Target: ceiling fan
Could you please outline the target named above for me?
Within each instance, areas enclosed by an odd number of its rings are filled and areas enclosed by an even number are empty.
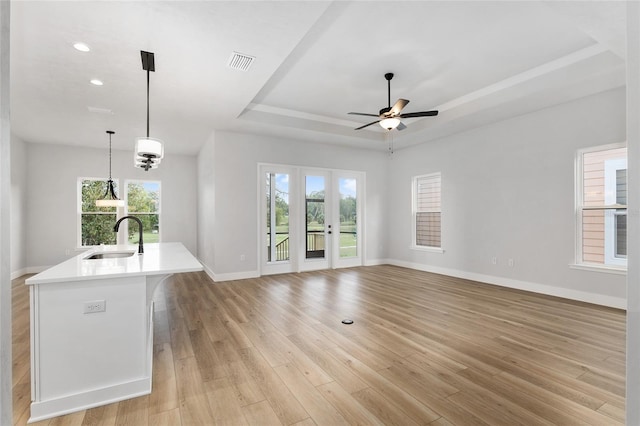
[[[365,128],[376,123],[378,123],[385,129],[390,131],[397,128],[399,130],[403,130],[407,127],[402,123],[400,119],[405,118],[410,118],[432,116],[439,115],[437,110],[407,113],[401,114],[402,109],[409,103],[409,100],[403,99],[399,99],[392,107],[390,103],[390,82],[394,75],[393,73],[386,73],[385,78],[388,83],[388,107],[381,109],[378,114],[374,114],[354,112],[349,112],[348,114],[365,116],[378,117],[378,120],[366,124],[355,129],[358,130]]]

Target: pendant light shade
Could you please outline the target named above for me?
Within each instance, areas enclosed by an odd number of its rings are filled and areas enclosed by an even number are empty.
[[[112,136],[115,132],[109,130],[105,132],[109,135],[109,178],[107,182],[107,188],[105,193],[101,199],[96,200],[96,207],[124,207],[124,201],[119,199],[116,194],[115,191],[114,183],[111,176],[111,140]]]
[[[136,139],[136,150],[137,156],[145,158],[157,159],[159,161],[163,156],[163,146],[161,141],[157,139],[146,137],[141,137]]]
[[[135,167],[141,168],[146,171],[157,168],[164,155],[163,142],[149,136],[149,92],[150,72],[155,72],[155,67],[154,54],[150,52],[141,51],[142,64],[143,70],[147,71],[147,108],[146,137],[140,137],[136,139],[134,158],[134,163]]]

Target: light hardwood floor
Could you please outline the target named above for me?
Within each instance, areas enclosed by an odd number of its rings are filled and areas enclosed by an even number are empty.
[[[204,273],[179,274],[171,278],[156,294],[153,391],[150,395],[36,423],[53,425],[263,425],[418,424],[449,425],[584,424],[611,425],[624,423],[625,315],[622,311],[391,266],[378,266],[297,274],[290,274],[214,284]],[[13,282],[14,380],[14,424],[25,424],[29,415],[29,361],[28,292],[22,278]],[[355,320],[351,326],[340,323],[346,317]]]

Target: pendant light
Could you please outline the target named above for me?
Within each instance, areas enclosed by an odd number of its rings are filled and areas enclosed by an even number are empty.
[[[115,192],[114,183],[111,176],[111,168],[112,150],[111,146],[112,142],[112,135],[116,132],[109,130],[105,132],[109,135],[109,178],[107,182],[107,188],[105,193],[101,199],[96,200],[96,207],[124,207],[124,201],[118,198]]]
[[[151,52],[141,51],[142,67],[147,73],[147,110],[146,137],[140,137],[136,139],[134,158],[134,163],[135,167],[141,168],[146,171],[157,168],[164,154],[162,141],[149,137],[149,94],[150,72],[155,72],[155,68],[154,53]]]

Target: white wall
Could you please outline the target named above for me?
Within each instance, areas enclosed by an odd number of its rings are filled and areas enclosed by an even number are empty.
[[[20,276],[27,272],[26,247],[26,219],[27,193],[27,163],[26,144],[16,136],[12,135],[11,138],[11,275],[12,279]]]
[[[215,146],[215,156],[212,147],[202,149],[199,162],[200,167],[207,167],[213,156],[213,183],[200,183],[200,199],[206,196],[205,191],[213,191],[215,212],[206,211],[207,219],[200,218],[200,226],[210,227],[213,221],[213,234],[206,237],[214,240],[214,261],[199,257],[216,276],[251,276],[258,272],[257,248],[258,244],[257,215],[257,168],[258,162],[333,169],[365,171],[366,177],[365,259],[369,263],[386,257],[385,240],[384,208],[386,204],[388,157],[386,153],[252,135],[226,132],[215,132],[215,140],[211,139],[208,144]],[[208,169],[200,171],[199,176],[209,173]],[[245,261],[240,260],[241,253],[246,255]]]
[[[47,144],[27,143],[27,164],[29,172],[27,213],[26,217],[27,229],[27,264],[33,268],[54,265],[75,254],[77,242],[77,177],[108,177],[108,149],[97,149]],[[161,180],[161,237],[164,242],[178,241],[183,243],[195,255],[197,246],[197,226],[196,221],[197,191],[196,156],[166,155],[158,169],[147,172],[133,167],[133,152],[113,150],[112,176],[123,185],[125,179]],[[122,199],[124,194],[117,193]],[[70,250],[70,255],[65,254]]]
[[[568,266],[575,261],[574,166],[576,150],[585,147],[625,141],[625,91],[618,89],[479,128],[429,143],[396,152],[391,163],[389,202],[390,255],[392,263],[557,295],[622,307],[626,296],[624,276],[572,269]],[[442,172],[442,240],[443,254],[411,250],[411,184],[413,176],[433,172]],[[498,264],[494,266],[490,259],[496,255]],[[514,259],[514,267],[507,266],[509,258]]]
[[[636,218],[640,216],[640,193],[635,190],[629,192],[628,207],[628,216],[635,219],[629,221],[628,238],[627,314],[626,377],[626,425],[640,425],[640,365],[637,361],[640,357],[640,224]],[[640,4],[636,2],[628,2],[627,8],[627,115],[628,155],[628,188],[638,188],[640,181],[640,171],[638,167],[640,155]]]
[[[215,153],[215,132],[210,136],[201,149],[197,158],[198,190],[197,222],[198,226],[197,241],[197,254],[199,259],[207,269],[207,274],[212,275],[215,268],[215,260],[214,243],[216,235],[214,230],[215,218],[215,208],[216,204],[215,195],[214,165]]]
[[[11,273],[11,231],[10,226],[11,202],[10,147],[11,143],[10,122],[10,2],[0,0],[0,424],[12,424],[12,343],[11,306],[12,302],[10,277]]]

